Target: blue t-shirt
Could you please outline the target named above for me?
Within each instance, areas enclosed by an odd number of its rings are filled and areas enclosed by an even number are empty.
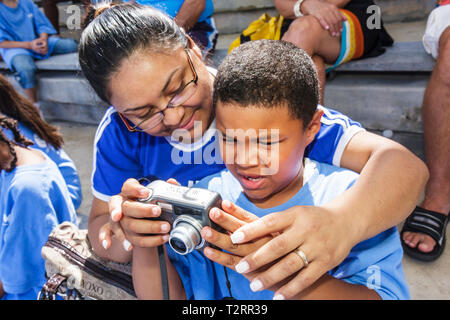
[[[183,4],[185,0],[167,0],[163,1],[159,0],[136,0],[136,3],[143,5],[149,5],[154,7],[164,12],[173,18],[175,17]],[[205,0],[205,8],[197,21],[200,22],[204,21],[214,13],[214,8],[212,0]],[[122,2],[127,2],[130,0],[126,0]]]
[[[47,18],[31,0],[18,0],[18,4],[16,8],[11,8],[0,2],[0,42],[7,40],[8,41],[31,41],[37,39],[41,33],[56,34],[56,31]],[[10,69],[12,69],[11,62],[15,55],[22,54],[29,55],[36,59],[44,59],[49,57],[53,51],[55,44],[60,39],[56,37],[48,38],[48,52],[45,56],[33,51],[21,48],[14,48],[8,49],[0,48],[0,53],[3,59]]]
[[[6,293],[1,299],[36,299],[39,291],[45,283],[45,271],[44,260],[41,256],[41,249],[47,240],[50,233],[57,224],[67,221],[77,224],[76,213],[64,180],[54,162],[41,152],[47,160],[36,164],[19,166],[10,172],[2,171],[0,177],[0,216],[2,220],[0,231],[0,280]]]
[[[328,273],[334,277],[350,283],[363,285],[375,290],[384,299],[410,299],[409,292],[402,268],[402,258],[403,254],[397,229],[394,227],[356,245],[341,264]],[[230,201],[260,217],[273,212],[280,212],[297,205],[308,206],[317,206],[325,204],[331,201],[353,185],[359,175],[352,171],[305,159],[305,176],[308,172],[309,179],[304,178],[304,186],[289,200],[283,204],[272,208],[264,209],[259,208],[249,201],[243,192],[238,180],[226,169],[200,181],[195,187],[205,188],[220,193],[222,198]],[[167,245],[168,256],[177,270],[182,281],[188,299],[205,300],[217,300],[229,296],[224,269],[222,265],[213,262],[205,257],[201,251],[195,251],[184,256],[176,253]],[[232,294],[236,299],[259,300],[273,299],[274,292],[267,290],[252,292],[249,286],[250,282],[242,275],[230,269],[227,269]]]
[[[120,193],[123,183],[129,178],[142,178],[167,180],[169,178],[176,178],[181,185],[191,186],[197,181],[207,176],[218,172],[225,168],[221,157],[216,135],[215,121],[197,142],[190,144],[177,141],[169,137],[157,137],[141,132],[129,132],[113,107],[110,107],[101,121],[96,133],[94,144],[92,183],[92,189],[94,197],[107,202],[110,196]],[[321,128],[314,141],[307,148],[305,155],[318,161],[333,164],[339,166],[342,154],[348,142],[356,133],[364,130],[358,123],[335,111],[318,106],[325,111],[321,121]]]
[[[19,123],[19,129],[22,135],[23,135],[34,143],[30,148],[40,150],[46,154],[49,158],[55,162],[65,181],[75,209],[77,210],[80,206],[82,202],[82,194],[80,178],[76,167],[74,163],[63,149],[56,150],[55,148],[42,139],[30,129],[20,122]],[[12,131],[2,128],[1,129],[9,139],[13,138]]]

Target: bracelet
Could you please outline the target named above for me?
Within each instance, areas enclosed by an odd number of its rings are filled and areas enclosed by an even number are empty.
[[[300,9],[301,5],[305,0],[298,0],[295,4],[293,8],[294,13],[295,17],[297,17],[298,18],[303,16],[303,14]]]

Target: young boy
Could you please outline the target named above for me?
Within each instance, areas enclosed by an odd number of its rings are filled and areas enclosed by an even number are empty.
[[[317,109],[319,95],[317,75],[312,61],[304,51],[289,43],[281,41],[262,40],[249,42],[237,48],[227,57],[219,68],[214,87],[214,102],[216,114],[216,125],[221,141],[221,154],[226,164],[227,169],[201,180],[196,186],[219,192],[224,200],[228,200],[261,217],[267,214],[284,210],[297,205],[310,206],[322,205],[329,202],[352,186],[358,177],[356,173],[304,158],[304,153],[319,130],[322,111]],[[397,230],[392,228],[355,246],[341,264],[326,274],[300,298],[331,299],[408,299],[409,295],[401,264],[402,251]],[[208,259],[203,252],[197,251],[184,256],[176,254],[169,247],[168,252],[171,263],[169,271],[173,272],[174,265],[181,282],[173,280],[177,276],[172,274],[172,293],[178,298],[185,296],[189,299],[222,299],[230,295],[238,299],[274,299],[274,293],[269,290],[263,290],[240,274]],[[160,285],[159,278],[155,279],[156,261],[149,249],[135,248],[133,260],[135,288],[139,298],[153,298]],[[299,257],[306,263],[307,248],[300,248]]]

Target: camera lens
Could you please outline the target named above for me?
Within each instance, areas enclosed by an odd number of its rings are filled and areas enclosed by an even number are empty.
[[[176,238],[172,238],[171,240],[170,238],[170,245],[175,251],[179,253],[182,252],[186,252],[187,248],[185,244],[182,240]]]
[[[193,251],[196,247],[200,246],[203,242],[200,232],[202,225],[195,219],[191,217],[187,216],[181,216],[174,221],[173,228],[170,234],[169,240],[169,244],[172,248],[175,251],[179,254],[185,255]]]

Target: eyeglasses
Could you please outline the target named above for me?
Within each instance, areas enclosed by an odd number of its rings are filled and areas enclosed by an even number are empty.
[[[150,115],[144,119],[136,125],[132,126],[125,117],[125,116],[120,113],[118,113],[127,128],[131,132],[143,132],[151,129],[161,123],[165,116],[163,112],[168,108],[180,106],[193,96],[197,89],[198,75],[195,69],[187,47],[184,48],[187,55],[187,60],[193,74],[193,79],[180,88],[177,93],[173,96],[165,107],[155,112],[150,112]]]

